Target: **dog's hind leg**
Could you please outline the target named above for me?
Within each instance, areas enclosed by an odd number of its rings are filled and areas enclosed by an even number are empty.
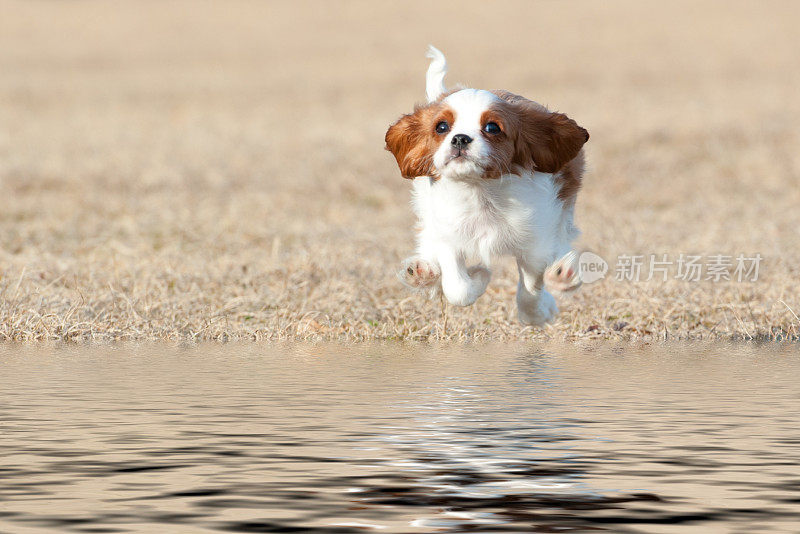
[[[532,262],[517,257],[519,277],[518,287],[516,297],[519,321],[525,324],[539,326],[551,321],[559,312],[554,297],[544,288],[544,274],[546,265],[541,262]]]

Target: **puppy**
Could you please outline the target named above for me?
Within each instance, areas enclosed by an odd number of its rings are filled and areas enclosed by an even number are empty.
[[[400,275],[405,284],[415,289],[441,290],[452,305],[465,306],[472,304],[488,288],[492,258],[509,254],[516,259],[519,275],[516,299],[520,322],[539,326],[553,319],[558,312],[554,298],[543,286],[560,291],[575,290],[580,284],[576,255],[570,249],[579,232],[573,223],[574,207],[584,168],[583,147],[590,135],[564,114],[552,112],[537,103],[504,90],[461,89],[447,92],[443,82],[447,67],[443,54],[431,46],[427,56],[432,59],[425,78],[428,103],[403,116],[388,129],[385,137],[386,147],[395,157],[403,177],[413,180],[412,206],[420,222],[416,255],[405,260]]]

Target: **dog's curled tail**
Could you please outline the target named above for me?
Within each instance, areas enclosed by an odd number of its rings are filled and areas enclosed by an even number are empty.
[[[443,81],[447,71],[447,63],[445,57],[441,51],[429,44],[426,56],[432,60],[428,68],[426,75],[426,93],[428,102],[433,102],[446,92],[446,89]]]

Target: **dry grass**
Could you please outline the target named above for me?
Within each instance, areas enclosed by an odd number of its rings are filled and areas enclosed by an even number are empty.
[[[303,2],[2,2],[0,42],[0,339],[389,339],[764,338],[776,333],[796,336],[800,329],[800,104],[799,5],[795,2],[712,1],[644,2],[633,0],[459,5],[398,2],[307,3]],[[515,272],[509,262],[499,264],[490,291],[469,309],[448,308],[446,331],[439,303],[408,293],[393,276],[400,260],[412,250],[413,233],[407,187],[382,144],[386,126],[423,96],[424,48],[431,41],[446,52],[451,64],[450,82],[511,89],[571,114],[593,134],[587,149],[591,167],[577,210],[583,245],[612,260],[617,254],[760,253],[765,257],[758,283],[627,283],[608,278],[563,301],[559,322],[542,330],[522,327],[514,319]]]

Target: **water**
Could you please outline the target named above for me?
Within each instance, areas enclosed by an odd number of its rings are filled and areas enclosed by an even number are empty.
[[[0,532],[238,532],[383,533],[474,532],[800,532],[800,352],[753,347],[580,348],[574,347],[433,347],[396,345],[275,347],[244,345],[195,347],[129,346],[48,349],[5,346],[0,354]]]

